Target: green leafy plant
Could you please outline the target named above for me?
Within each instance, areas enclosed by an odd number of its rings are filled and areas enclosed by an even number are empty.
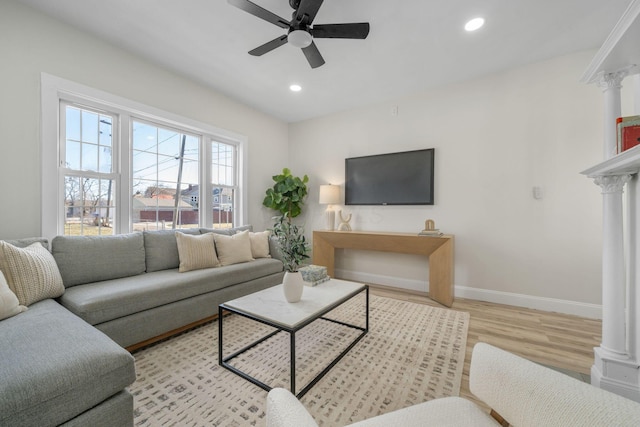
[[[289,221],[301,214],[304,200],[307,195],[307,184],[309,179],[307,175],[302,178],[293,176],[288,168],[284,168],[281,174],[272,177],[275,182],[272,188],[267,189],[265,197],[263,201],[263,205],[274,210],[278,211],[283,215],[287,214]]]
[[[275,182],[272,188],[268,188],[262,204],[283,214],[275,218],[276,222],[271,230],[278,243],[285,270],[291,272],[297,272],[304,259],[308,258],[309,246],[304,235],[302,228],[292,223],[292,218],[296,217],[301,214],[307,192],[307,184],[309,180],[307,174],[302,178],[293,176],[288,168],[284,168],[281,174],[272,177]]]
[[[286,212],[283,216],[276,217],[276,222],[271,230],[273,235],[277,240],[285,270],[291,272],[297,272],[305,259],[309,258],[308,254],[309,246],[304,235],[302,228],[296,225],[291,223],[290,218]]]

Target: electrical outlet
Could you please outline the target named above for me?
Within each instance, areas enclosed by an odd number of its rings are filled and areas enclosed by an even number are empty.
[[[534,186],[532,189],[533,198],[537,200],[542,199],[542,191],[541,187],[537,186]]]

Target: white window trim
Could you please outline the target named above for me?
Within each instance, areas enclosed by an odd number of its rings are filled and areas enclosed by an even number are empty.
[[[41,73],[41,235],[52,240],[58,233],[58,227],[62,220],[61,216],[64,211],[59,205],[62,199],[62,177],[58,172],[61,159],[59,143],[60,129],[59,105],[61,100],[76,102],[99,108],[107,108],[111,111],[185,129],[196,134],[203,135],[204,164],[201,165],[201,189],[210,186],[211,140],[237,145],[237,187],[240,193],[236,198],[238,206],[234,206],[234,224],[243,225],[248,217],[248,137],[150,106],[45,73]],[[130,127],[120,122],[118,138],[120,142],[122,164],[129,165],[130,147]],[[126,198],[119,198],[117,208],[120,219],[127,218],[131,219],[131,201]],[[131,194],[131,168],[117,167],[117,172],[120,176],[121,185],[129,187],[127,192]],[[204,208],[201,212],[201,225],[211,224],[213,218],[213,213]],[[205,191],[201,191],[202,206],[210,206],[212,195]],[[120,233],[131,229],[131,224],[123,224],[119,222]]]

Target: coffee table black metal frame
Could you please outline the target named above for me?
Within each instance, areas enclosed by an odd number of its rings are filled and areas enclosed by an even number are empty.
[[[277,334],[281,332],[287,332],[290,336],[290,390],[297,398],[301,398],[367,334],[369,329],[369,286],[364,284],[364,287],[349,294],[312,316],[308,319],[292,328],[281,325],[242,311],[226,306],[225,303],[219,305],[218,316],[218,347],[219,365],[233,372],[265,390],[270,391],[272,387],[231,365],[229,361],[246,352]],[[304,387],[297,394],[295,381],[296,373],[296,365],[295,361],[296,355],[296,333],[318,319],[325,320],[361,331],[362,332],[326,367]],[[267,325],[277,329],[273,332],[248,345],[228,356],[223,357],[223,319],[225,311],[236,314]],[[365,306],[366,316],[365,327],[351,324],[323,316],[362,292],[366,293],[366,301]]]

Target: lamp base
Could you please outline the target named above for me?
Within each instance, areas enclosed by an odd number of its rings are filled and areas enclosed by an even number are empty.
[[[325,227],[327,231],[333,231],[335,228],[335,211],[329,207],[328,207],[325,212],[325,217],[326,225]]]

